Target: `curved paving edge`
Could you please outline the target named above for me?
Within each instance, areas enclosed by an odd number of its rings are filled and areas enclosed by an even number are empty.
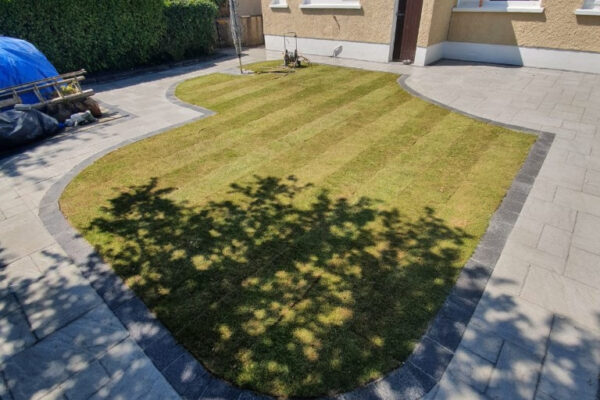
[[[423,96],[405,85],[409,76],[405,75],[397,80],[403,88],[413,95],[440,106],[475,119],[517,130],[537,134],[538,138],[502,203],[492,218],[488,228],[471,258],[463,268],[454,287],[410,356],[403,365],[380,379],[356,390],[336,396],[340,400],[398,398],[410,400],[423,398],[440,380],[450,362],[483,292],[510,233],[524,204],[554,139],[554,134],[502,124],[463,112]],[[185,399],[216,398],[233,399],[258,399],[267,397],[247,390],[242,390],[212,375],[182,346],[178,344],[171,334],[136,295],[122,281],[86,240],[69,224],[60,210],[58,200],[69,182],[88,166],[105,155],[119,148],[214,114],[212,111],[183,102],[175,97],[175,89],[179,82],[169,87],[166,96],[172,103],[201,112],[202,116],[125,141],[104,150],[83,161],[66,174],[48,190],[41,202],[39,215],[46,228],[78,267],[83,275],[125,327],[129,333],[181,397]]]

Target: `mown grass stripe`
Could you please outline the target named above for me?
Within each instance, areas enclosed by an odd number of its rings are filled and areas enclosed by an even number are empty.
[[[350,199],[354,198],[353,194],[369,179],[374,175],[399,153],[411,146],[418,137],[427,133],[429,128],[426,118],[422,118],[432,112],[429,105],[417,99],[414,99],[402,107],[410,107],[410,112],[400,113],[389,112],[382,118],[375,121],[373,125],[366,126],[360,131],[362,135],[357,138],[351,137],[342,145],[325,153],[320,160],[316,160],[314,164],[306,166],[305,170],[314,170],[318,173],[305,177],[319,186],[331,191],[331,195],[346,197]],[[307,193],[300,198],[310,198],[315,193]],[[439,117],[429,121],[439,121]]]
[[[532,137],[514,132],[509,133],[498,127],[493,127],[494,138],[486,149],[482,151],[476,161],[464,176],[462,181],[455,189],[440,210],[440,215],[458,226],[468,227],[475,239],[484,233],[492,213],[499,205],[502,198],[508,189],[512,178],[518,171],[520,164],[520,159],[515,148],[531,141]],[[478,203],[469,202],[469,198],[478,198]]]
[[[176,88],[176,95],[184,101],[192,103],[199,103],[214,108],[216,104],[239,97],[246,94],[279,85],[285,85],[290,86],[289,82],[294,80],[295,76],[290,76],[285,79],[281,79],[281,76],[275,76],[267,74],[244,76],[238,76],[222,74],[214,74],[224,76],[223,81],[215,85],[206,86],[198,83],[198,79],[191,79],[184,82]],[[302,77],[304,83],[321,78],[323,74],[329,73],[328,68],[317,67],[311,75]]]
[[[206,103],[208,107],[217,111],[228,109],[242,104],[248,101],[251,101],[257,98],[267,96],[271,93],[280,90],[290,89],[297,85],[292,84],[287,80],[274,78],[267,79],[260,76],[254,79],[254,85],[240,85],[236,90],[229,93],[226,92],[219,95],[206,96]],[[321,84],[324,77],[330,74],[326,71],[316,71],[315,74],[303,79],[303,85],[298,85],[299,88],[304,87],[305,88]],[[353,73],[348,73],[348,79],[352,79],[361,74]],[[290,78],[293,82],[294,77]]]
[[[320,98],[315,102],[299,102],[294,98],[287,98],[276,103],[274,107],[261,107],[262,114],[260,118],[250,121],[242,127],[232,128],[230,124],[221,127],[227,132],[227,140],[215,140],[211,143],[217,143],[219,148],[230,145],[238,145],[241,139],[246,141],[245,146],[253,144],[256,139],[262,136],[277,135],[288,132],[294,125],[294,121],[288,117],[292,108],[299,119],[306,123],[312,119],[316,119],[340,105],[353,100],[356,92],[365,91],[384,84],[380,80],[376,80],[371,75],[355,77],[351,82],[357,87],[350,94],[342,89],[329,91],[327,96]],[[312,96],[316,87],[311,86],[306,88],[306,92],[298,93],[297,96]],[[204,153],[203,149],[191,148],[185,151],[199,151],[198,156]],[[204,149],[211,149],[209,142]],[[222,128],[218,127],[211,127],[212,130]],[[233,140],[228,141],[230,136]],[[202,145],[205,146],[204,139]]]
[[[224,115],[219,115],[197,122],[186,128],[179,128],[173,131],[173,147],[154,146],[159,137],[154,137],[139,143],[140,148],[135,150],[137,152],[152,149],[153,157],[145,159],[139,159],[135,166],[129,165],[133,171],[140,174],[134,179],[143,177],[149,171],[162,170],[167,164],[171,168],[175,167],[189,156],[201,154],[213,144],[223,142],[221,138],[246,134],[247,128],[255,120],[261,119],[273,114],[281,115],[289,107],[297,107],[298,98],[310,93],[320,92],[320,85],[316,84],[306,87],[298,87],[285,90],[281,90],[277,93],[255,99],[252,106],[240,114]],[[117,168],[122,167],[126,161],[132,155],[126,151],[110,154],[106,157],[114,161]],[[367,81],[374,80],[372,76],[361,74],[339,74],[329,80],[334,84],[338,82],[355,82],[347,79],[350,75],[354,75]],[[344,89],[340,89],[341,94]]]
[[[314,136],[323,132],[326,127],[321,126],[317,129],[303,130],[299,128],[290,131],[290,118],[284,118],[277,129],[269,128],[266,132],[266,137],[261,141],[251,143],[252,147],[247,148],[245,153],[233,158],[230,162],[211,172],[201,176],[194,175],[196,184],[190,187],[203,188],[202,192],[207,193],[218,191],[227,190],[228,183],[235,177],[250,176],[257,171],[252,165],[259,168],[277,154],[288,150],[293,144],[303,140],[309,140],[305,135]],[[309,115],[313,118],[328,114],[331,109],[337,109],[342,103],[347,103],[360,110],[360,105],[354,105],[353,100],[359,99],[379,87],[383,86],[389,78],[382,76],[378,79],[373,79],[355,87],[352,92],[341,94],[335,99],[330,99],[323,104],[307,102],[302,105],[307,108],[305,113],[300,107],[297,115]],[[193,198],[197,200],[203,196],[196,192],[180,191],[176,194],[182,198]],[[351,116],[342,124],[349,123],[355,119],[365,119],[364,115],[359,113]],[[388,100],[383,99],[382,105]],[[304,135],[298,136],[301,131]],[[285,139],[280,141],[281,136]],[[257,163],[258,159],[263,162]]]
[[[456,119],[456,115],[450,113],[445,124],[439,124],[426,135],[421,138],[406,152],[400,154],[390,162],[389,167],[381,171],[373,180],[371,185],[366,185],[363,192],[375,195],[385,201],[403,199],[411,205],[405,208],[404,212],[412,214],[421,212],[422,205],[409,200],[423,198],[425,204],[438,208],[444,195],[440,196],[440,190],[452,190],[453,183],[442,178],[452,179],[462,177],[463,169],[472,164],[469,159],[474,157],[470,152],[462,159],[465,164],[461,165],[460,158],[453,158],[452,153],[457,149],[466,146],[473,146],[473,151],[478,150],[472,139],[479,133],[472,130],[470,124],[464,125]],[[389,184],[381,185],[382,179]],[[482,133],[481,137],[491,139]]]
[[[412,98],[398,94],[397,88],[387,86],[376,90],[363,97],[349,107],[343,107],[334,114],[330,114],[321,120],[314,121],[309,125],[302,126],[302,130],[309,130],[319,129],[318,134],[307,138],[300,142],[294,143],[287,151],[272,158],[268,165],[261,167],[259,173],[266,175],[284,175],[293,173],[298,176],[309,177],[301,171],[312,171],[313,174],[318,173],[321,167],[317,160],[328,157],[326,153],[331,152],[333,148],[337,149],[342,144],[349,141],[356,143],[373,133],[368,126],[358,128],[355,122],[366,123],[365,116],[370,113],[364,106],[373,104],[373,98],[381,97],[380,105],[382,110],[392,107],[412,107],[415,103]],[[386,116],[377,120],[389,120]]]

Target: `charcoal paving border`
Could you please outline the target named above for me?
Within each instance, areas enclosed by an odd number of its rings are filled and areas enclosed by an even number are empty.
[[[538,139],[530,151],[529,155],[491,221],[475,252],[462,270],[454,287],[412,353],[403,365],[389,373],[384,377],[367,385],[334,397],[341,400],[397,398],[410,400],[422,398],[438,383],[450,362],[501,253],[554,139],[554,134],[526,129],[517,126],[501,124],[463,112],[423,96],[409,88],[404,82],[409,76],[403,75],[397,82],[409,93],[439,106],[484,122],[538,135]],[[47,229],[80,269],[89,282],[127,329],[133,338],[183,399],[265,399],[269,397],[235,387],[208,372],[182,345],[178,344],[167,329],[148,309],[145,305],[122,281],[86,240],[69,224],[60,210],[58,200],[69,182],[84,169],[103,156],[119,148],[214,114],[212,111],[183,102],[175,97],[176,83],[168,89],[166,96],[172,103],[204,113],[200,117],[128,140],[104,150],[80,163],[51,187],[42,200],[40,208],[40,217]]]

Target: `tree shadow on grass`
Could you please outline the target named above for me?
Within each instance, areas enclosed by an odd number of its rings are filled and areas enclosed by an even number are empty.
[[[466,257],[463,244],[470,236],[462,230],[448,226],[431,208],[424,208],[421,217],[410,219],[374,200],[365,197],[353,202],[321,191],[310,204],[302,206],[295,199],[307,186],[293,178],[257,177],[249,183],[231,185],[231,190],[224,198],[199,207],[171,200],[175,188],[161,188],[157,179],[125,190],[84,230],[87,237],[181,342],[212,371],[237,385],[280,396],[312,396],[349,390],[383,375],[400,364],[410,353],[452,286]]]

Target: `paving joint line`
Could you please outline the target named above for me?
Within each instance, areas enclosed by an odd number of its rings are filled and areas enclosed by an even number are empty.
[[[534,391],[534,397],[538,394],[539,385],[541,380],[543,368],[547,357],[550,346],[551,337],[554,330],[557,317],[553,312],[550,324],[551,329],[548,334],[545,345],[545,349],[544,354],[540,362],[540,369],[538,374]]]

